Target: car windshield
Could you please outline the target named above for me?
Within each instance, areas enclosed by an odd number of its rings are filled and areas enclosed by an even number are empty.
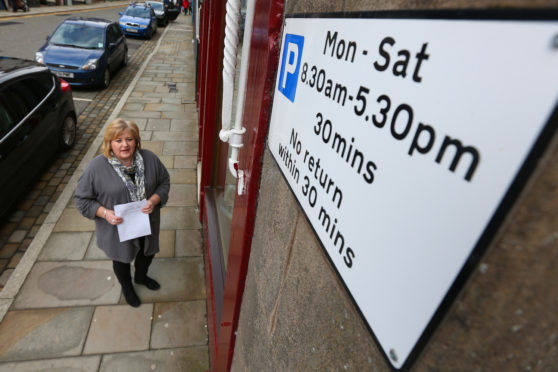
[[[154,2],[149,2],[148,4],[155,10],[163,10],[163,5],[162,3]]]
[[[124,15],[133,17],[142,18],[150,18],[150,13],[148,9],[144,8],[128,7],[124,13]]]
[[[104,28],[93,27],[83,24],[67,23],[63,23],[55,32],[50,39],[50,43],[57,45],[91,49],[103,48],[104,44]]]

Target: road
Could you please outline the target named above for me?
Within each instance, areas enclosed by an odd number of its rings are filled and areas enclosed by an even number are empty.
[[[119,17],[118,11],[123,11],[126,7],[118,7],[114,8],[106,8],[84,11],[76,11],[53,15],[35,14],[29,13],[29,16],[14,18],[7,20],[0,20],[0,33],[3,35],[14,35],[14,37],[3,37],[0,46],[0,55],[9,56],[27,59],[34,59],[35,53],[45,43],[47,35],[50,35],[63,20],[70,17],[89,17],[102,18],[117,21]],[[73,92],[75,105],[79,115],[92,100],[98,92],[98,89],[92,89],[74,88]],[[137,38],[127,38],[130,59],[136,51],[146,40]]]
[[[4,286],[43,223],[50,210],[80,163],[83,157],[118,103],[118,99],[125,91],[144,61],[154,48],[165,28],[159,28],[157,34],[150,40],[127,38],[129,50],[129,64],[118,70],[112,79],[108,89],[72,89],[75,105],[78,112],[76,143],[70,151],[58,153],[51,163],[41,174],[37,174],[35,182],[28,186],[26,194],[7,215],[0,219],[0,291]],[[44,42],[46,38],[64,18],[71,16],[89,16],[118,20],[118,12],[121,8],[108,9],[52,15],[39,14],[16,18],[0,19],[0,32],[3,37],[0,46],[0,55],[13,56],[34,59],[34,54]],[[9,38],[4,36],[9,34],[14,36]]]

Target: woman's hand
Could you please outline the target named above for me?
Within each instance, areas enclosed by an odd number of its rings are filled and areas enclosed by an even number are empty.
[[[119,217],[115,215],[114,211],[107,209],[103,207],[99,207],[98,211],[97,212],[97,216],[98,216],[105,219],[108,223],[115,226],[123,222],[123,218]]]
[[[115,226],[123,222],[123,218],[119,217],[116,216],[114,212],[115,211],[109,210],[107,208],[106,218],[107,222]]]
[[[146,214],[151,214],[153,211],[155,207],[154,203],[150,200],[147,200],[145,205],[142,207],[141,211]]]

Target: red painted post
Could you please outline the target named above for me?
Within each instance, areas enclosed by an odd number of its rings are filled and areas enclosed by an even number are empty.
[[[198,66],[199,76],[199,136],[198,159],[201,163],[200,194],[200,219],[203,223],[206,248],[204,256],[206,272],[206,287],[208,291],[209,299],[207,308],[208,322],[210,361],[213,366],[217,352],[214,298],[213,289],[209,241],[207,234],[207,219],[205,207],[205,187],[215,185],[216,160],[214,155],[224,146],[218,141],[218,135],[221,124],[220,114],[221,108],[222,82],[221,78],[223,57],[224,37],[225,6],[222,1],[214,0],[205,0],[202,5],[200,28],[200,49]]]
[[[198,139],[201,143],[201,160],[202,168],[201,172],[200,213],[200,219],[203,218],[205,201],[204,187],[214,185],[215,169],[215,156],[222,146],[218,138],[221,120],[220,115],[221,108],[223,52],[224,44],[225,4],[221,1],[212,0],[203,2],[206,11],[204,30],[205,35],[204,39],[203,74],[203,83],[200,88],[201,97],[200,114],[201,135]]]
[[[232,363],[235,343],[235,332],[237,328],[248,265],[254,227],[255,213],[260,182],[262,160],[270,115],[281,41],[281,31],[283,19],[284,0],[256,0],[250,57],[243,124],[247,130],[244,136],[244,147],[240,148],[239,169],[244,170],[246,175],[246,194],[235,197],[229,249],[221,323],[217,348],[218,352],[213,371],[229,371]]]

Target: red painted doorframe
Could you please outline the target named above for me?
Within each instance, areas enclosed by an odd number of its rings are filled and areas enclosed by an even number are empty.
[[[216,324],[215,303],[208,232],[205,188],[225,183],[223,168],[227,166],[226,147],[217,141],[220,125],[220,118],[222,83],[222,59],[223,51],[225,3],[218,1],[207,0],[202,3],[200,28],[199,89],[200,146],[198,156],[202,164],[200,206],[200,218],[204,226],[206,250],[206,285],[208,297],[208,323],[210,358],[213,371],[229,371],[231,366],[235,342],[234,334],[237,328],[253,234],[256,207],[259,190],[262,161],[271,109],[273,92],[280,48],[284,0],[256,0],[244,112],[243,125],[246,129],[244,145],[239,154],[239,169],[245,171],[246,193],[235,197],[232,222],[222,311],[220,324]]]
[[[198,58],[198,79],[199,131],[198,160],[201,164],[199,209],[200,213],[200,218],[203,222],[206,247],[205,258],[206,285],[208,297],[207,311],[210,355],[216,355],[216,344],[215,337],[216,333],[213,289],[211,273],[211,263],[209,253],[209,241],[207,232],[206,187],[214,186],[219,181],[214,179],[214,175],[219,166],[215,166],[220,157],[214,155],[223,152],[218,149],[225,148],[226,155],[226,145],[221,143],[217,137],[221,126],[221,111],[223,51],[224,43],[225,5],[221,0],[206,0],[201,4],[200,13],[200,52]]]
[[[217,354],[213,367],[214,371],[230,371],[235,345],[235,333],[237,328],[251,247],[260,182],[262,163],[271,111],[274,86],[281,43],[281,36],[284,7],[284,0],[256,0],[253,28],[251,39],[250,60],[247,79],[243,124],[246,130],[239,156],[239,169],[245,172],[246,193],[235,197],[231,230],[220,332],[217,342]]]
[[[199,62],[200,80],[199,95],[200,99],[199,118],[199,150],[198,157],[202,164],[200,184],[200,219],[204,216],[205,196],[204,188],[208,186],[224,185],[224,175],[218,176],[219,160],[223,161],[223,155],[226,163],[226,145],[219,141],[218,135],[221,125],[222,68],[223,60],[225,13],[225,5],[222,1],[214,0],[210,1],[206,0],[202,5],[201,14],[203,19],[201,33],[201,52]]]

